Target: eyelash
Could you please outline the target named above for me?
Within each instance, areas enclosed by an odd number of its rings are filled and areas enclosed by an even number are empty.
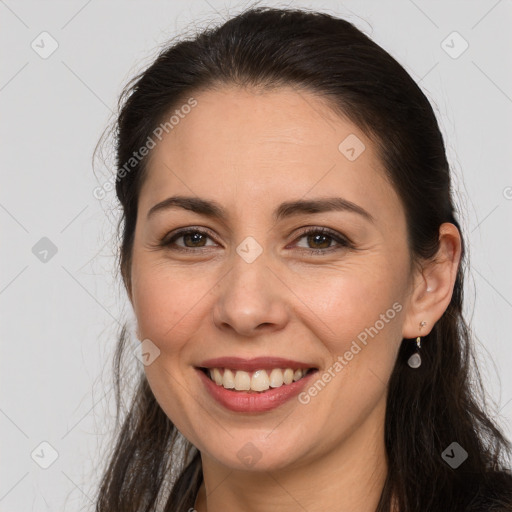
[[[326,236],[339,244],[339,246],[330,247],[325,249],[314,249],[300,248],[298,249],[307,252],[311,255],[320,256],[345,248],[354,248],[353,244],[346,238],[342,236],[338,233],[325,227],[319,228],[311,228],[300,233],[296,239],[299,240],[308,235],[317,234]],[[173,250],[182,252],[195,253],[200,247],[196,249],[176,246],[172,247],[172,246],[176,240],[188,234],[200,234],[212,238],[208,232],[201,229],[184,228],[173,234],[172,238],[162,240],[160,246]]]

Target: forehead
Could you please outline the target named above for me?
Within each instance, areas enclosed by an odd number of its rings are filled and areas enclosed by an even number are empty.
[[[387,180],[373,143],[356,125],[334,113],[323,99],[308,92],[285,87],[269,91],[224,87],[219,89],[203,91],[193,95],[198,104],[185,115],[168,131],[151,151],[147,175],[139,199],[142,211],[171,195],[195,195],[216,200],[240,212],[244,208],[269,207],[277,202],[293,199],[337,195],[359,204],[368,211],[385,210],[392,216],[400,212],[400,203],[392,187]]]

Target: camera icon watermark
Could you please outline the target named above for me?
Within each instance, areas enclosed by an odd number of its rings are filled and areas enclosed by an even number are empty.
[[[469,44],[458,31],[452,31],[441,43],[441,47],[452,59],[456,59],[460,57],[467,49],[469,46]]]
[[[157,345],[149,339],[145,338],[140,344],[140,345],[135,348],[133,352],[134,356],[145,366],[149,366],[159,357],[161,352]]]
[[[58,459],[59,455],[56,449],[47,441],[42,441],[31,453],[31,458],[43,469],[47,469]]]
[[[59,45],[56,39],[52,35],[45,31],[42,31],[31,43],[31,47],[42,59],[46,59],[50,57],[57,49]]]
[[[349,134],[338,146],[338,150],[350,161],[354,161],[364,152],[366,148],[363,142],[354,134]]]
[[[442,452],[441,456],[448,465],[454,469],[456,469],[468,458],[468,454],[457,442],[453,442]]]
[[[32,253],[43,263],[47,263],[56,254],[58,250],[56,245],[47,237],[42,237],[32,248]]]
[[[262,455],[261,451],[251,442],[247,442],[237,453],[237,456],[242,463],[249,467],[253,466],[261,459]]]
[[[236,251],[242,258],[247,263],[251,263],[255,261],[259,257],[263,251],[263,249],[259,243],[251,236],[246,238],[237,246]]]

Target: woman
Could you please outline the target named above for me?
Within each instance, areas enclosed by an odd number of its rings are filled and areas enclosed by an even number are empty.
[[[120,269],[135,314],[143,364],[138,388],[111,455],[98,497],[97,511],[139,511],[324,510],[374,512],[512,510],[512,476],[505,467],[511,446],[478,401],[478,391],[470,377],[472,358],[469,331],[462,314],[465,246],[452,201],[450,174],[443,141],[433,110],[418,86],[392,57],[351,24],[327,14],[256,7],[192,39],[172,44],[124,90],[117,125],[117,195],[123,209]],[[130,330],[123,330],[115,357],[119,400],[119,368]]]

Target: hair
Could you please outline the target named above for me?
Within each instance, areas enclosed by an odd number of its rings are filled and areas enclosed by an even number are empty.
[[[397,61],[350,22],[328,14],[300,9],[252,7],[216,26],[167,45],[144,71],[137,74],[124,88],[119,99],[119,113],[116,119],[116,194],[123,211],[117,227],[120,243],[119,266],[125,288],[131,293],[131,262],[139,193],[147,173],[148,156],[139,160],[128,173],[125,165],[176,107],[201,91],[230,86],[267,89],[290,86],[326,99],[333,111],[355,123],[375,145],[386,174],[402,202],[407,222],[407,239],[412,263],[417,264],[434,259],[439,247],[439,225],[449,221],[461,231],[453,201],[450,171],[442,136],[431,105],[421,89]],[[389,512],[396,503],[400,512],[424,511],[512,510],[512,475],[507,467],[512,446],[488,411],[484,388],[476,364],[470,328],[463,316],[463,288],[467,249],[462,237],[462,252],[450,304],[421,344],[422,366],[413,370],[406,363],[415,345],[403,339],[388,387],[385,421],[385,445],[389,470],[376,512]],[[96,512],[138,512],[155,510],[184,511],[192,507],[203,479],[200,451],[184,438],[158,404],[142,371],[125,418],[119,421],[121,363],[129,332],[125,323],[121,329],[114,360],[118,429],[98,491]],[[469,455],[461,466],[454,470],[441,457],[442,452],[455,440]]]

